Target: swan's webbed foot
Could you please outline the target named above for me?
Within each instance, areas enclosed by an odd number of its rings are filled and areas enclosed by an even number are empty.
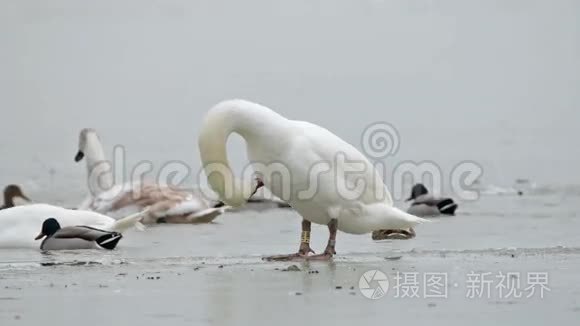
[[[324,254],[320,254],[309,256],[308,255],[307,260],[314,261],[327,261],[332,260],[333,256],[333,254],[327,253],[322,253]]]
[[[302,224],[302,228],[301,241],[299,249],[297,253],[286,255],[279,255],[264,257],[263,260],[270,261],[284,261],[303,260],[307,259],[309,254],[314,252],[310,246],[310,238],[311,222],[307,221],[308,220],[303,220]]]
[[[297,253],[286,255],[277,255],[265,257],[264,256],[263,260],[270,261],[287,261],[300,260],[304,260],[308,259],[308,255],[311,253],[315,253],[311,248],[309,244],[309,231],[303,231],[301,244]],[[306,232],[307,236],[305,237]]]
[[[263,260],[270,261],[290,261],[305,260],[309,258],[309,254],[314,252],[310,247],[308,243],[301,243],[299,251],[297,253],[286,255],[279,255],[269,256],[262,258]]]
[[[330,253],[325,252],[325,253],[309,256],[308,255],[307,260],[312,261],[331,261],[334,255]]]
[[[276,255],[264,257],[262,259],[266,261],[300,261],[305,260],[309,257],[306,255],[304,255],[300,253],[293,253],[295,254],[283,255]]]
[[[335,254],[336,254],[335,245],[335,240],[329,240],[329,244],[327,246],[325,250],[322,254],[313,255],[308,257],[308,260],[317,260],[324,261],[332,259]]]
[[[309,244],[310,240],[310,232],[311,222],[303,219],[302,226],[301,244],[298,253],[287,255],[281,255],[264,257],[263,260],[270,261],[285,261],[308,260],[313,260],[326,261],[331,259],[336,253],[335,247],[337,230],[338,230],[338,222],[335,218],[329,222],[328,226],[330,234],[328,244],[323,254],[309,256],[310,253],[314,253]]]

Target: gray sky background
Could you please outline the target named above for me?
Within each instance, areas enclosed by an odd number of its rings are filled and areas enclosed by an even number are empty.
[[[98,129],[109,150],[115,144],[126,145],[130,161],[148,159],[158,163],[174,159],[187,161],[196,169],[199,165],[196,135],[200,121],[207,109],[220,100],[238,97],[260,102],[291,118],[307,120],[324,126],[358,147],[364,127],[376,121],[389,121],[400,131],[401,147],[397,155],[388,159],[389,166],[404,160],[434,160],[446,171],[462,160],[474,160],[483,165],[485,181],[510,184],[514,178],[531,178],[543,183],[579,183],[580,151],[577,147],[580,100],[580,1],[476,0],[400,0],[194,1],[179,0],[161,1],[114,0],[94,1],[62,0],[0,1],[0,108],[2,115],[0,150],[2,154],[1,184],[46,178],[48,167],[56,169],[57,184],[82,183],[85,170],[73,163],[78,131],[85,126]],[[237,165],[244,159],[243,149],[231,145]]]

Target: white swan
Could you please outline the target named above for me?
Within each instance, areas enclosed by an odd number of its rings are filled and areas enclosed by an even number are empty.
[[[110,166],[106,160],[103,148],[99,138],[95,130],[86,128],[80,132],[78,150],[74,161],[79,162],[84,158],[86,162],[90,194],[78,208],[84,210],[90,210],[111,216],[115,218],[140,211],[148,207],[148,214],[143,218],[143,223],[148,224],[163,222],[168,223],[207,223],[213,220],[228,208],[219,203],[213,204],[201,197],[189,192],[171,187],[159,185],[151,182],[137,183],[128,182],[124,184],[115,185]]]
[[[34,239],[41,229],[44,221],[48,218],[57,218],[59,222],[63,227],[83,225],[97,228],[109,231],[122,232],[132,227],[140,228],[139,221],[142,217],[140,213],[132,215],[122,219],[116,220],[107,216],[91,211],[72,210],[46,204],[32,204],[30,205],[18,206],[6,209],[0,211],[0,248],[38,248],[39,244]]]
[[[234,206],[242,205],[250,195],[254,187],[251,180],[241,180],[234,177],[227,158],[226,147],[228,136],[232,133],[236,133],[246,140],[248,157],[253,164],[254,169],[261,177],[264,184],[273,194],[286,201],[303,217],[300,249],[297,254],[267,257],[272,260],[289,260],[294,258],[329,259],[335,252],[335,242],[337,230],[355,234],[362,234],[381,229],[407,229],[426,221],[394,207],[391,196],[379,175],[367,158],[351,145],[324,128],[307,122],[290,120],[262,105],[242,100],[230,100],[218,104],[207,113],[199,137],[199,148],[203,165],[210,185],[220,196],[225,203]],[[328,244],[322,255],[307,256],[312,251],[309,245],[311,222],[328,226],[330,233]],[[287,174],[286,179],[273,176],[271,169],[276,164],[283,167],[282,175]],[[356,165],[364,171],[359,173],[346,173]],[[314,182],[317,188],[309,194],[306,190],[312,188]]]

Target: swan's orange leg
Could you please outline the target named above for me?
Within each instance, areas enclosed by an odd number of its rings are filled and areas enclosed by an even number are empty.
[[[338,228],[338,223],[337,219],[332,219],[328,225],[329,233],[329,238],[327,246],[324,252],[321,254],[310,256],[309,255],[308,260],[330,260],[336,253],[335,247]]]

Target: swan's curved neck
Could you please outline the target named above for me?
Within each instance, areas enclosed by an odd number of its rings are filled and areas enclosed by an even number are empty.
[[[88,134],[86,138],[86,142],[84,150],[89,186],[90,191],[95,195],[110,189],[113,185],[112,166],[106,159],[103,147],[97,135],[95,134]]]
[[[226,147],[228,138],[231,133],[238,133],[246,142],[247,146],[259,146],[263,142],[274,141],[268,136],[284,132],[288,125],[288,120],[266,107],[250,102],[239,100],[233,100],[220,103],[211,109],[207,114],[201,129],[198,143],[202,162],[209,183],[213,190],[217,192],[222,200],[230,206],[242,206],[252,194],[254,186],[251,180],[241,180],[235,177],[229,163]]]

